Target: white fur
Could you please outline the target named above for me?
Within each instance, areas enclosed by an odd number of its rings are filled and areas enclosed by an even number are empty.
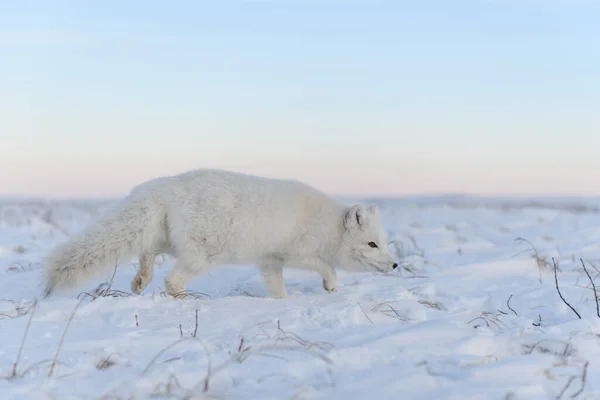
[[[282,271],[283,266],[312,269],[322,276],[324,289],[330,292],[336,290],[336,267],[352,271],[390,271],[397,266],[387,250],[387,238],[379,220],[377,206],[345,206],[313,188],[297,181],[270,179],[219,170],[195,170],[179,175],[154,179],[135,187],[113,212],[52,254],[46,269],[46,297],[55,290],[79,285],[134,255],[140,256],[140,269],[131,284],[133,292],[140,293],[152,280],[155,255],[162,253],[171,254],[178,259],[165,279],[165,288],[173,297],[183,292],[188,281],[209,268],[221,264],[256,264],[260,267],[265,283],[273,297],[286,297]],[[369,247],[368,242],[375,242],[378,248]]]

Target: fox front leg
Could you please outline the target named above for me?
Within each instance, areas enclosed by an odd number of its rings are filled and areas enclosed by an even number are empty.
[[[337,290],[337,277],[335,269],[328,263],[316,257],[310,257],[306,258],[293,258],[285,261],[288,264],[293,265],[319,273],[323,280],[322,282],[322,286],[327,292],[332,293]]]
[[[328,265],[326,267],[319,271],[323,279],[322,285],[325,290],[330,293],[337,291],[337,276],[334,268]]]

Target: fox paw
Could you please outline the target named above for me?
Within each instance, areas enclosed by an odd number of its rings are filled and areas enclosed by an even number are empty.
[[[144,277],[137,275],[133,278],[133,279],[131,283],[131,289],[133,293],[139,294],[147,287],[149,283],[149,279],[144,279]]]
[[[323,286],[324,290],[330,293],[336,292],[337,290],[336,284],[335,283],[324,280],[323,281]]]

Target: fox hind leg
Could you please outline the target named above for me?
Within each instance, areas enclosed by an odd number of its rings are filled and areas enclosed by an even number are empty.
[[[283,266],[284,264],[283,260],[273,258],[263,261],[260,265],[261,273],[266,286],[269,291],[271,296],[275,298],[285,298],[287,295],[283,275]]]
[[[164,280],[165,288],[168,294],[174,297],[184,297],[185,288],[188,281],[189,281],[211,267],[211,265],[207,259],[199,252],[194,252],[194,256],[190,255],[179,257],[172,269],[167,275]]]

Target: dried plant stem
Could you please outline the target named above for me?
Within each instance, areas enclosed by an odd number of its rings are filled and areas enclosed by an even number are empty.
[[[58,356],[63,345],[66,334],[67,331],[72,321],[77,310],[81,304],[83,300],[83,297],[77,304],[73,310],[69,318],[64,330],[55,355],[50,367],[50,371],[49,372],[48,377],[52,377],[57,362]]]
[[[597,314],[598,318],[600,318],[600,305],[598,300],[598,296],[597,296],[595,284],[584,263],[583,259],[580,259],[581,262],[584,270],[590,281],[592,285],[596,306]]]
[[[187,337],[176,341],[167,346],[157,353],[155,356],[149,363],[145,369],[142,373],[142,376],[146,374],[151,367],[162,354],[168,350],[174,347],[178,344],[185,341],[192,339],[191,337]]]
[[[198,325],[198,311],[196,308],[195,313],[195,327],[193,335],[193,336],[195,339],[197,335]]]
[[[511,294],[508,299],[507,302],[507,306],[509,309],[510,310],[517,316],[518,316],[517,312],[510,306],[510,301],[513,296],[513,294]]]
[[[374,323],[371,318],[367,315],[360,303],[357,300],[357,305],[358,303],[359,307],[365,316],[370,322],[371,324],[375,324]]]
[[[554,258],[552,258],[553,263],[554,267],[555,283],[557,291],[560,297],[565,304],[576,314],[579,319],[583,319],[582,318],[578,312],[565,300],[560,291],[558,283],[557,273],[557,269],[558,267]]]
[[[26,326],[24,334],[21,343],[17,356],[17,357],[14,363],[12,371],[11,378],[16,378],[17,374],[17,369],[22,353],[22,352],[30,327],[36,308],[37,308],[38,300],[36,299],[33,304],[31,312],[30,317]]]

